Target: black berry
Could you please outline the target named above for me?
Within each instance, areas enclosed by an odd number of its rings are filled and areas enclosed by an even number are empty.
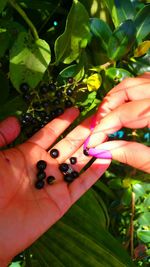
[[[59,155],[59,151],[56,149],[52,149],[50,152],[50,154],[52,158],[57,158]]]
[[[73,83],[74,80],[73,77],[69,77],[68,79],[68,83]]]
[[[71,88],[67,88],[66,92],[68,96],[71,96],[73,94],[73,90]]]
[[[40,180],[42,180],[46,178],[46,173],[43,171],[39,171],[36,176],[38,176],[36,177]]]
[[[73,106],[73,104],[71,100],[67,99],[65,102],[65,107],[68,108]]]
[[[79,177],[79,173],[76,171],[72,171],[72,173],[71,173],[74,179],[78,177]]]
[[[77,158],[75,157],[71,157],[70,159],[70,163],[73,165],[74,164],[76,164],[77,160]]]
[[[84,111],[84,107],[82,106],[80,106],[79,109],[80,112]]]
[[[61,163],[59,167],[59,170],[62,172],[67,172],[69,168],[69,165],[66,163]]]
[[[42,189],[44,186],[45,182],[43,180],[39,180],[35,182],[35,188],[40,189]]]
[[[71,173],[69,174],[65,174],[64,177],[64,181],[66,181],[68,183],[72,182],[74,179],[73,175]]]
[[[20,86],[20,91],[23,93],[25,93],[29,91],[29,85],[26,83],[22,83]]]
[[[42,84],[44,85],[41,85],[40,89],[40,93],[43,94],[44,94],[48,93],[49,89],[47,85],[46,84]]]
[[[59,91],[56,91],[55,96],[59,98],[63,97],[61,96],[63,95],[61,90],[57,90]]]
[[[50,83],[49,86],[49,90],[54,91],[55,91],[56,87],[57,86],[53,83]]]
[[[84,155],[89,156],[88,151],[88,149],[87,148],[83,150]]]
[[[60,107],[55,110],[56,114],[56,116],[59,116],[63,114],[64,113],[64,109]]]
[[[48,184],[51,184],[55,181],[55,177],[53,176],[48,176],[46,180]]]
[[[42,160],[39,160],[36,165],[39,170],[44,170],[45,169],[47,165],[46,161]]]
[[[23,99],[28,102],[31,101],[32,97],[33,96],[29,93],[25,93],[24,95],[23,93]]]
[[[57,98],[55,99],[54,99],[52,104],[55,106],[58,106],[60,104],[60,100]]]

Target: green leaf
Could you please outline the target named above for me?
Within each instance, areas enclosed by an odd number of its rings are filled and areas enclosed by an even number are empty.
[[[21,114],[22,112],[26,110],[26,105],[21,96],[17,96],[9,100],[7,100],[7,102],[5,104],[0,106],[0,120],[2,120],[11,115],[13,115],[17,116]]]
[[[105,70],[105,72],[106,77],[107,77],[112,80],[116,82],[120,82],[127,77],[131,77],[132,75],[130,72],[122,68],[118,68],[112,67]]]
[[[108,52],[107,50],[108,57],[112,60],[119,60],[129,52],[135,40],[135,36],[136,30],[134,24],[132,20],[126,20],[114,31],[109,40],[108,47]]]
[[[138,220],[138,224],[139,223],[141,227],[146,226],[150,227],[150,212],[144,212],[143,214],[139,216]]]
[[[135,194],[136,200],[140,197],[142,197],[145,193],[145,189],[143,188],[143,184],[141,183],[142,184],[139,183],[135,183],[137,184],[133,184],[133,191]]]
[[[0,3],[0,14],[2,12],[6,5],[8,0],[1,0]]]
[[[76,1],[73,2],[72,6],[67,18],[65,30],[63,34],[57,38],[56,42],[55,43],[55,49],[56,63],[61,62],[66,63],[64,64],[69,64],[75,60],[79,57],[82,51],[87,45],[91,37],[89,22],[89,18],[88,14],[86,10],[82,4],[76,0]]]
[[[108,1],[110,0],[104,0],[105,3],[107,7],[108,8],[112,18],[113,22],[115,26],[116,27],[117,27],[123,22],[128,19],[133,19],[135,14],[133,6],[130,0],[114,0]]]
[[[139,239],[145,243],[150,243],[150,230],[137,230],[137,235]]]
[[[135,75],[143,74],[145,72],[150,72],[150,48],[149,51],[142,57],[134,59],[136,58],[129,59],[131,60],[128,62],[128,66],[131,72],[132,71],[134,74]]]
[[[83,77],[85,72],[84,70],[84,66],[80,64],[74,64],[72,65],[67,67],[60,72],[58,78],[56,79],[60,82],[62,81],[64,84],[69,77],[72,77],[77,81],[75,82],[79,82]]]
[[[137,14],[134,21],[135,26],[137,30],[136,37],[136,39],[138,44],[142,42],[150,33],[149,27],[150,23],[150,5],[147,5],[143,7]]]
[[[135,265],[132,262],[126,252],[122,247],[107,231],[101,224],[103,219],[102,210],[101,210],[97,201],[94,197],[92,190],[89,190],[70,210],[62,219],[58,222],[43,236],[31,247],[30,251],[34,259],[38,259],[40,266],[63,267],[75,267],[79,266],[82,267],[111,267],[131,267]]]
[[[25,30],[22,25],[18,23],[10,20],[6,20],[2,19],[0,21],[1,28],[0,29],[0,57],[4,56],[5,52],[12,46],[18,35],[21,31],[25,31]]]
[[[30,35],[24,32],[23,32],[19,34],[19,35],[11,50],[10,55],[10,78],[14,86],[19,91],[19,87],[22,82],[27,82],[31,88],[35,88],[40,81],[41,81],[46,70],[47,69],[51,59],[51,54],[49,45],[47,44],[45,40],[39,39],[35,41],[34,41]]]
[[[7,78],[5,74],[1,71],[0,72],[0,85],[1,85],[0,89],[1,87],[0,92],[0,104],[4,104],[6,101],[8,97],[9,93],[9,83]]]
[[[90,21],[90,28],[93,35],[98,39],[99,43],[100,46],[106,51],[107,51],[108,43],[110,37],[112,33],[111,29],[110,29],[109,25],[102,20],[98,18],[92,18]]]

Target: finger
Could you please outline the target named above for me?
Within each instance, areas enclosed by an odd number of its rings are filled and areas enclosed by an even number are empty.
[[[93,147],[104,141],[108,135],[113,133],[117,131],[123,127],[131,128],[134,129],[146,127],[150,127],[150,99],[147,99],[143,100],[139,100],[131,102],[126,103],[121,106],[120,106],[113,111],[111,112],[102,119],[99,125],[96,126],[90,138],[90,140],[88,144],[88,147]]]
[[[150,79],[150,72],[146,72],[138,76],[139,77],[143,78]]]
[[[139,143],[126,141],[122,140],[118,140],[120,141],[109,141],[102,144],[97,147],[99,149],[107,151],[112,154],[112,159],[116,160],[122,163],[127,164],[142,171],[150,173],[150,148],[145,146],[145,145]]]
[[[59,156],[57,159],[58,163],[64,162],[67,159],[80,148],[83,144],[85,140],[89,135],[90,133],[90,129],[91,117],[84,121],[74,129],[64,138],[53,147],[54,148],[56,148],[59,152]],[[82,149],[82,155],[83,153],[83,147]]]
[[[146,74],[141,77],[133,78],[129,78],[125,79],[111,90],[106,96],[102,102],[98,109],[96,118],[97,122],[97,123],[107,114],[113,110],[117,107],[126,102],[130,101],[146,99],[150,98],[150,81],[149,76],[150,75]]]
[[[79,114],[79,110],[78,109],[73,107],[74,108],[67,109],[64,113],[64,114],[53,120],[44,127],[31,137],[28,141],[36,144],[40,146],[45,149],[48,149],[64,131],[64,130],[68,128],[72,122],[76,119]]]
[[[71,183],[68,188],[70,192],[71,200],[72,204],[78,200],[96,181],[101,177],[109,166],[111,161],[107,159],[97,159],[82,175]]]
[[[7,145],[13,141],[14,141],[17,136],[19,135],[20,131],[20,126],[19,122],[16,117],[14,117],[12,116],[7,118],[1,122],[0,123],[0,147],[6,146]]]

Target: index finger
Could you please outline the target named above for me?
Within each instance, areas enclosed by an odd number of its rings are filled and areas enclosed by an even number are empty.
[[[110,91],[106,96],[99,107],[97,112],[96,119],[97,125],[103,117],[116,108],[121,105],[125,103],[130,101],[146,99],[150,98],[150,74],[146,73],[143,76],[131,78],[127,78],[125,79],[111,90]]]

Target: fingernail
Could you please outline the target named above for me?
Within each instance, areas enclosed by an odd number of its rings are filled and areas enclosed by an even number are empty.
[[[88,153],[89,155],[95,157],[95,158],[108,159],[112,159],[112,155],[110,151],[109,150],[105,150],[93,148],[89,148]]]

